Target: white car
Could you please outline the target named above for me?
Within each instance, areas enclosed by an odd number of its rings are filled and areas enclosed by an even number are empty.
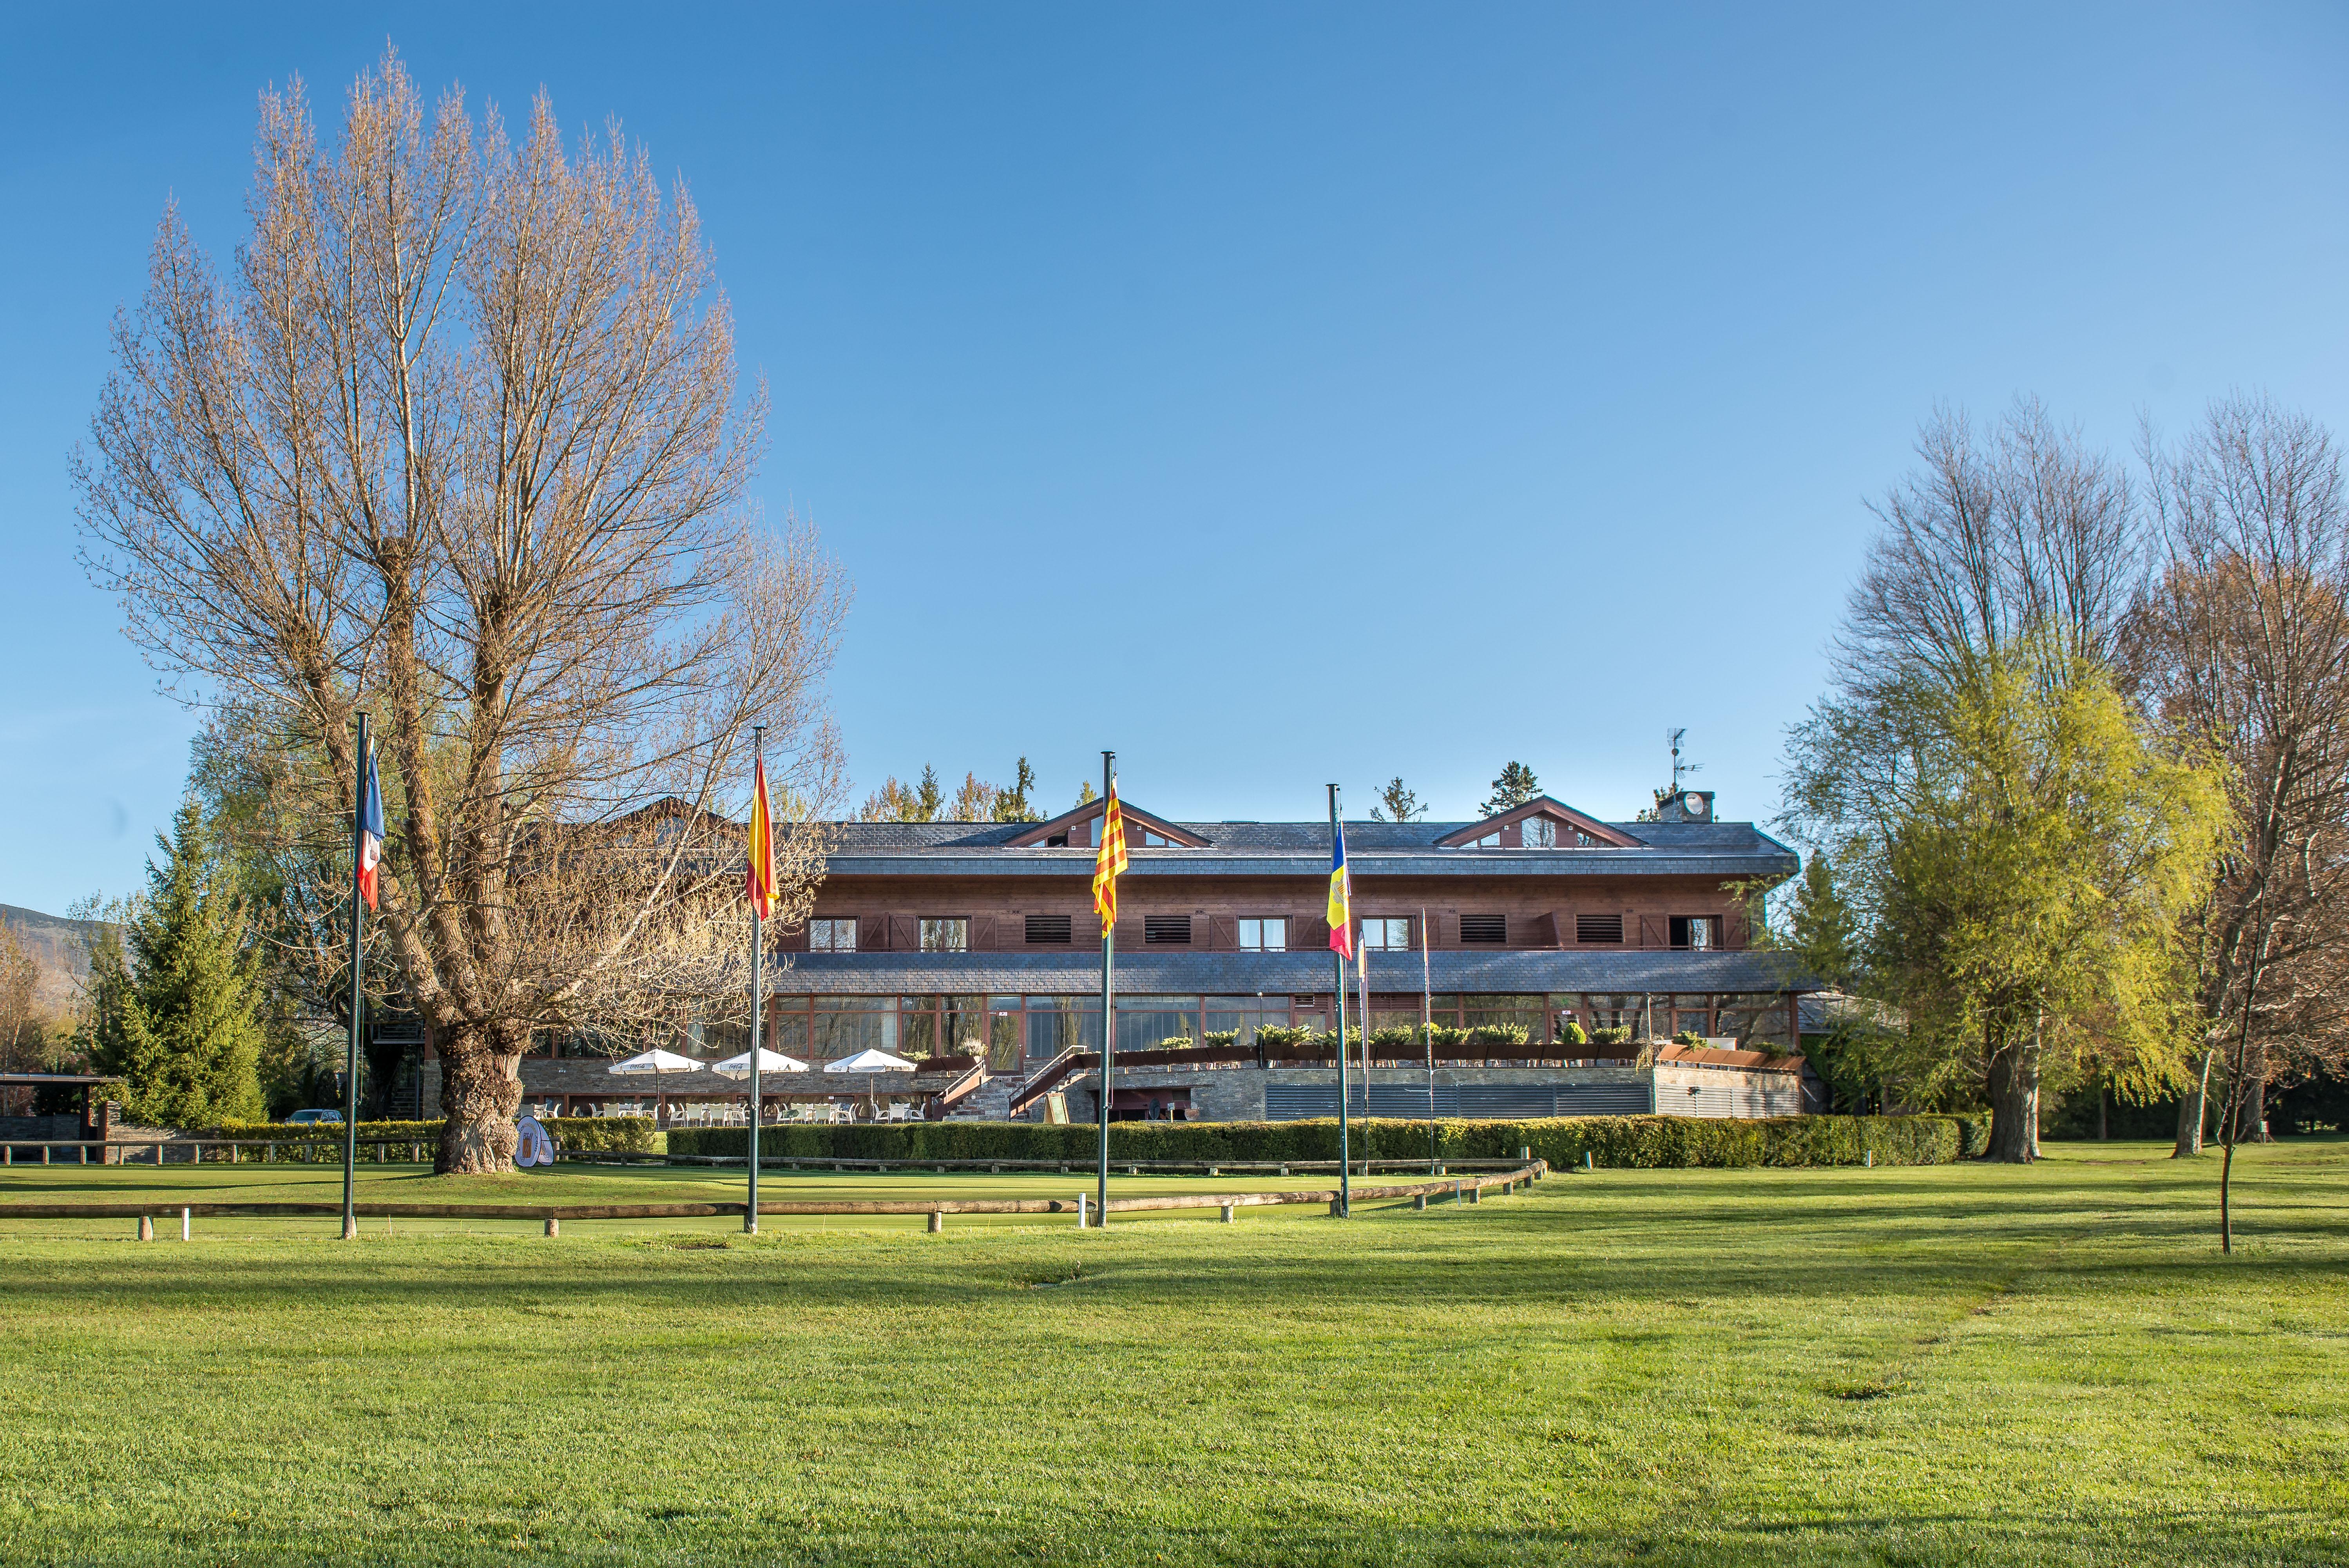
[[[339,1124],[344,1120],[341,1112],[334,1109],[310,1109],[296,1111],[287,1118],[286,1125],[311,1125],[326,1123]]]

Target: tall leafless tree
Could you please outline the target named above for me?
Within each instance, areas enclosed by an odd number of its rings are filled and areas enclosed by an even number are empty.
[[[2181,1100],[2176,1153],[2200,1151],[2212,1068],[2219,1067],[2225,1106],[2219,1121],[2230,1171],[2234,1142],[2263,1121],[2265,1088],[2280,1074],[2342,1057],[2349,1019],[2349,517],[2338,449],[2323,428],[2260,397],[2220,402],[2189,438],[2167,449],[2148,432],[2143,446],[2167,563],[2147,594],[2133,636],[2148,696],[2184,737],[2230,761],[2232,823],[2212,892],[2196,915],[2198,998],[2204,1028],[2194,1085]]]
[[[248,237],[225,279],[212,273],[175,211],[164,216],[142,304],[117,323],[117,361],[77,462],[88,568],[125,603],[129,634],[196,699],[240,704],[281,736],[287,763],[275,785],[297,830],[329,846],[348,831],[357,708],[378,715],[391,834],[380,921],[406,1001],[422,1016],[443,1068],[442,1171],[507,1169],[521,1057],[537,1027],[626,1013],[728,945],[726,884],[740,875],[739,838],[725,812],[744,797],[748,725],[765,723],[777,794],[809,819],[837,791],[837,751],[823,693],[845,588],[805,528],[770,533],[745,502],[764,399],[739,395],[729,315],[684,191],[667,192],[617,132],[567,150],[543,95],[516,143],[492,108],[477,125],[454,90],[429,115],[404,67],[389,55],[351,89],[338,144],[321,147],[299,87],[264,96]],[[785,834],[784,884],[802,909],[819,862],[811,833]]]
[[[1985,431],[1960,411],[1941,410],[1921,428],[1916,447],[1920,465],[1872,508],[1881,523],[1837,641],[1833,694],[1795,734],[1798,774],[1812,785],[1798,790],[1793,825],[1818,848],[1831,848],[1864,824],[1836,820],[1870,790],[1864,782],[1879,768],[1889,787],[1904,765],[1900,715],[1913,711],[1917,692],[1966,692],[2011,655],[2032,660],[2048,685],[2108,667],[2147,566],[2139,507],[2127,474],[2071,430],[2057,426],[2041,404],[2025,398]],[[1995,1108],[1994,1143],[2004,1158],[2036,1158],[2040,1068],[2035,1033],[1990,1050],[1974,1069]],[[1834,758],[1835,746],[1877,750],[1878,755]],[[1847,789],[1832,776],[1847,769]]]

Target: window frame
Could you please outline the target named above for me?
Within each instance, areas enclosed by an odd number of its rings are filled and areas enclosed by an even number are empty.
[[[1238,917],[1236,923],[1237,950],[1247,952],[1287,952],[1289,917]],[[1266,941],[1265,927],[1279,927],[1278,940]],[[1256,942],[1251,943],[1248,938],[1250,926],[1257,927]]]
[[[827,917],[811,917],[809,923],[809,950],[812,953],[854,953],[858,951],[857,931],[858,920],[854,917],[831,916]],[[846,943],[843,946],[837,939],[845,927]],[[818,941],[819,927],[827,940]]]
[[[917,950],[924,953],[969,953],[970,920],[968,916],[930,916],[917,918]],[[944,938],[947,927],[954,928],[953,934],[960,939],[952,945],[933,939],[934,935]]]

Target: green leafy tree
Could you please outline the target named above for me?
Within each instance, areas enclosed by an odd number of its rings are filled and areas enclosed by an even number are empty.
[[[1501,815],[1538,797],[1542,791],[1537,777],[1531,769],[1520,762],[1513,760],[1506,764],[1501,773],[1492,783],[1492,793],[1479,809],[1484,817]]]
[[[1072,809],[1083,807],[1098,799],[1098,793],[1088,780],[1081,783]]]
[[[1878,681],[1866,697],[1826,701],[1795,730],[1791,795],[1811,838],[1830,841],[1871,934],[1870,971],[1884,997],[1906,1012],[1908,1037],[1942,1076],[1980,1082],[1992,1109],[1992,1159],[2035,1159],[2042,1076],[2082,1073],[2092,1059],[2150,1087],[2173,1080],[2192,990],[2179,918],[2202,894],[2226,804],[2220,769],[2155,746],[2100,666],[2024,639],[1978,657],[1950,679],[1917,672],[1902,684]]]
[[[150,861],[148,892],[130,912],[118,948],[108,954],[103,972],[93,951],[92,992],[98,1006],[97,1058],[102,1070],[123,1075],[126,1109],[135,1119],[156,1125],[194,1128],[266,1115],[257,1071],[264,1039],[260,995],[244,905],[229,871],[211,854],[199,806],[191,799],[176,811],[171,837],[158,839],[163,862]]]
[[[1415,793],[1407,788],[1400,776],[1395,776],[1381,791],[1379,804],[1372,809],[1371,819],[1378,821],[1409,822],[1425,815],[1426,807],[1421,803]]]

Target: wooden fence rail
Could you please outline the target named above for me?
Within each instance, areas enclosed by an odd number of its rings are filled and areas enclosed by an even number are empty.
[[[305,1159],[285,1161],[295,1163],[338,1163],[345,1143],[339,1139],[283,1139],[237,1140],[208,1138],[146,1140],[0,1140],[0,1165],[34,1162],[16,1160],[17,1150],[35,1147],[40,1150],[39,1164],[164,1164],[166,1150],[188,1150],[189,1158],[181,1163],[202,1163],[203,1150],[229,1150],[229,1162],[244,1163],[236,1150],[257,1148],[265,1150],[261,1162],[277,1162],[277,1150],[305,1150]],[[409,1150],[408,1162],[423,1162],[433,1145],[429,1140],[361,1137],[357,1141],[359,1149],[374,1150],[370,1163],[393,1163],[386,1150]],[[77,1157],[52,1161],[52,1150],[73,1150]],[[106,1150],[122,1150],[122,1157],[109,1162],[103,1156]],[[130,1154],[152,1150],[152,1159],[130,1159]],[[97,1161],[88,1158],[91,1150],[101,1151]]]

